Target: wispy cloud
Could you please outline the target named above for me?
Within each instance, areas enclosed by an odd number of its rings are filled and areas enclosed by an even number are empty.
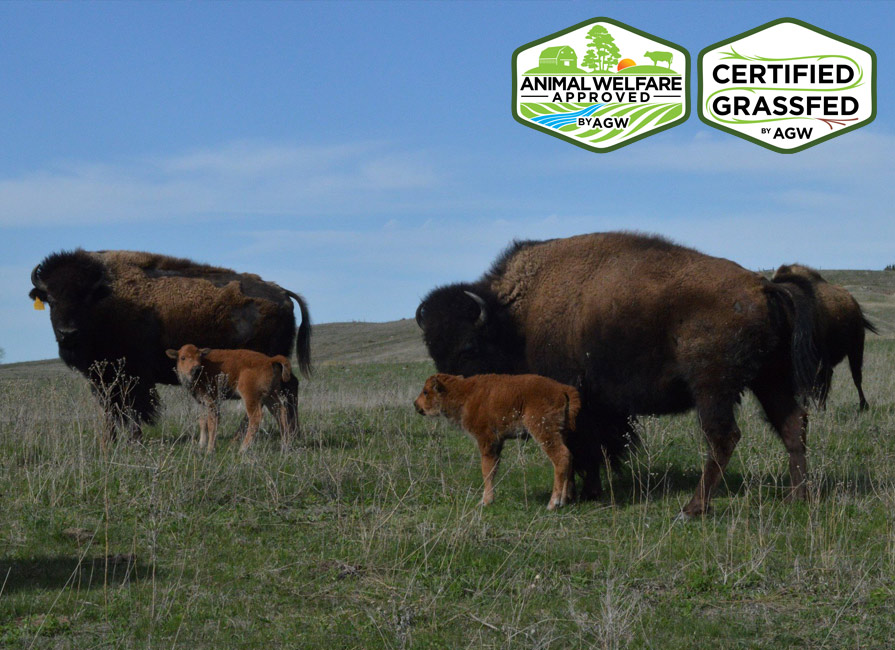
[[[67,224],[97,224],[151,220],[282,214],[301,216],[363,212],[383,209],[394,200],[394,192],[410,193],[439,185],[439,176],[432,161],[423,151],[401,152],[383,143],[370,142],[351,145],[319,146],[288,146],[241,142],[162,158],[147,158],[112,164],[72,163],[13,178],[0,179],[0,226]]]
[[[854,181],[859,182],[891,175],[890,167],[895,138],[892,134],[862,129],[795,154],[786,155],[773,152],[756,145],[723,133],[700,131],[687,139],[673,132],[651,138],[643,143],[625,148],[611,154],[614,168],[647,172],[652,171],[675,174],[705,174],[712,176],[734,173],[761,176],[762,181],[774,180],[775,176],[784,179]],[[582,162],[580,156],[573,160],[569,158],[565,163],[580,168]],[[600,161],[594,157],[584,162],[596,167]]]

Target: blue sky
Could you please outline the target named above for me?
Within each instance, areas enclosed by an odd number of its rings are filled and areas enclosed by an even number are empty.
[[[258,273],[306,296],[314,322],[412,317],[420,297],[437,284],[477,278],[512,238],[543,238],[622,228],[655,232],[756,269],[796,260],[823,268],[879,268],[895,262],[895,126],[891,115],[894,5],[887,2],[718,2],[174,3],[5,3],[0,3],[0,340],[8,362],[56,356],[48,312],[34,312],[27,297],[30,269],[51,251],[74,248],[151,250]],[[691,51],[692,98],[695,102],[697,54],[703,47],[783,16],[798,18],[875,49],[878,63],[878,115],[873,124],[794,155],[780,155],[702,124],[694,111],[687,123],[608,154],[593,154],[515,123],[510,112],[511,54],[521,45],[595,16],[606,16],[679,44]]]

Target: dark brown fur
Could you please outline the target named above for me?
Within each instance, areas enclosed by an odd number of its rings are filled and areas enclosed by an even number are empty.
[[[577,472],[584,476],[584,496],[599,495],[599,472],[605,458],[615,463],[636,440],[631,417],[642,414],[679,413],[695,407],[710,450],[699,485],[684,514],[703,514],[740,437],[733,411],[744,389],[752,388],[789,453],[793,495],[806,495],[805,414],[795,399],[817,371],[810,343],[814,308],[809,297],[795,289],[778,286],[729,260],[712,257],[657,237],[628,233],[598,233],[541,242],[519,242],[510,247],[478,282],[450,285],[433,290],[421,303],[416,317],[437,370],[466,376],[492,372],[541,374],[579,388],[583,404],[576,433],[568,439]]]
[[[266,406],[277,419],[281,432],[283,449],[287,447],[298,421],[290,420],[286,402],[281,395],[280,387],[292,379],[291,363],[285,356],[279,355],[272,357],[250,350],[199,349],[194,344],[186,344],[178,350],[170,349],[165,352],[168,357],[176,360],[176,371],[181,384],[188,388],[195,399],[204,406],[204,411],[199,420],[200,430],[199,448],[206,447],[209,453],[214,450],[219,419],[221,400],[241,398],[248,417],[248,427],[240,449],[243,454],[249,447],[262,421],[262,406]]]
[[[853,380],[859,394],[859,408],[866,409],[868,404],[862,389],[862,372],[865,329],[877,334],[876,328],[864,315],[858,302],[845,288],[828,283],[815,269],[802,265],[794,264],[779,266],[773,277],[773,283],[790,283],[801,277],[811,283],[817,303],[817,325],[815,341],[823,358],[814,394],[821,409],[825,407],[832,380],[833,368],[847,356]]]
[[[578,392],[574,388],[537,375],[482,375],[466,378],[445,374],[437,374],[428,378],[414,405],[420,414],[431,416],[443,415],[460,426],[475,438],[481,454],[484,484],[483,505],[489,505],[494,499],[493,483],[504,441],[527,433],[536,439],[554,466],[554,483],[548,509],[552,510],[571,501],[574,495],[571,455],[565,443],[565,434],[574,430],[580,403]]]

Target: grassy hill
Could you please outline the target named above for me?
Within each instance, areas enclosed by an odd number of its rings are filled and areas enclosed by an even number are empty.
[[[428,355],[422,341],[420,329],[412,318],[380,323],[354,322],[330,323],[315,326],[313,331],[312,352],[315,364],[385,362],[406,363],[428,360]]]

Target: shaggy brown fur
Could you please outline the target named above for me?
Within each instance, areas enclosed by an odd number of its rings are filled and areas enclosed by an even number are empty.
[[[802,278],[810,282],[816,297],[818,309],[818,323],[815,341],[823,357],[815,393],[819,406],[824,409],[832,379],[833,368],[847,356],[853,379],[859,395],[859,408],[866,409],[868,404],[862,389],[862,372],[865,329],[878,334],[875,327],[864,315],[858,302],[845,288],[828,283],[817,271],[807,266],[794,264],[780,266],[772,277],[775,283],[793,282],[795,278]]]
[[[201,350],[191,343],[176,350],[170,349],[166,351],[167,356],[176,360],[176,371],[181,382],[206,409],[199,419],[200,431],[199,448],[206,447],[209,453],[214,450],[218,424],[220,404],[223,399],[242,398],[248,417],[248,427],[240,449],[241,454],[247,450],[260,425],[262,418],[262,406],[266,406],[277,419],[281,432],[283,449],[287,446],[297,422],[290,421],[285,401],[280,394],[280,387],[292,379],[291,363],[285,356],[279,355],[272,357],[249,350],[217,350],[205,348]]]
[[[105,251],[91,254],[108,268],[113,293],[121,299],[137,305],[150,305],[167,326],[162,344],[177,345],[200,328],[208,334],[201,341],[209,347],[231,347],[234,337],[257,342],[278,338],[282,311],[292,311],[291,300],[281,287],[264,281],[256,274],[240,273],[224,268],[195,263],[189,260],[150,253],[130,251]]]
[[[467,378],[445,374],[437,374],[428,378],[414,405],[420,414],[431,416],[443,415],[459,425],[476,439],[481,455],[484,484],[483,505],[489,505],[494,499],[493,483],[505,439],[529,434],[536,439],[554,466],[554,483],[548,509],[552,510],[571,501],[574,493],[570,453],[565,443],[566,432],[574,431],[580,403],[577,389],[537,375],[480,375]]]
[[[439,371],[467,376],[485,373],[536,373],[579,388],[583,405],[576,432],[567,439],[578,472],[584,476],[584,497],[600,495],[599,471],[606,458],[616,463],[636,437],[631,417],[643,414],[679,413],[695,407],[710,451],[697,490],[683,512],[687,516],[704,513],[740,438],[733,411],[746,387],[754,392],[789,453],[793,497],[806,496],[806,415],[795,399],[816,376],[817,359],[810,345],[815,309],[808,296],[796,288],[778,286],[729,260],[712,257],[657,237],[630,233],[597,233],[561,239],[519,242],[511,246],[479,281],[436,288],[422,302],[416,314],[427,347]]]

